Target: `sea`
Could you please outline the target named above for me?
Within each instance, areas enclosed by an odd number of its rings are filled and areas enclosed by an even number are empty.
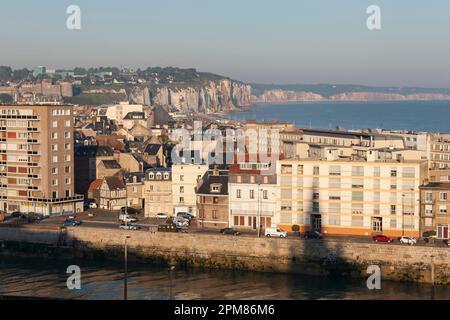
[[[246,120],[250,119],[288,121],[299,127],[308,128],[334,129],[338,126],[349,130],[371,128],[377,128],[397,130],[422,131],[450,133],[450,101],[390,101],[388,102],[317,102],[273,103],[255,104],[241,111],[229,113],[226,118],[237,120]]]
[[[128,263],[128,300],[201,300],[205,299],[220,300],[258,299],[265,300],[280,300],[355,299],[372,300],[417,299],[426,300],[431,299],[450,300],[450,286],[437,286],[433,289],[429,284],[403,283],[381,280],[381,290],[368,290],[365,279],[341,278],[331,278],[305,275],[279,274],[226,270],[190,269],[180,267],[170,270],[165,265],[148,265]],[[95,300],[123,300],[124,269],[122,264],[116,262],[76,260],[62,260],[10,257],[0,257],[0,297],[31,298]],[[70,265],[80,266],[81,274],[80,289],[68,290],[67,280],[70,275],[65,272]]]

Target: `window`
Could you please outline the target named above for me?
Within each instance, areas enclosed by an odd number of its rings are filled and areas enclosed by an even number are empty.
[[[236,181],[237,179],[237,183],[242,183],[242,176],[238,175]]]
[[[213,210],[212,213],[212,218],[216,220],[219,218],[217,210]]]
[[[58,184],[58,180],[56,179],[52,179],[52,186],[57,186]]]
[[[51,138],[54,139],[58,139],[58,133],[56,132],[52,132],[51,134]]]
[[[263,190],[263,199],[268,199],[268,191],[267,190]]]
[[[313,202],[312,205],[312,211],[315,212],[319,212],[319,203],[317,202]]]
[[[65,126],[67,127],[71,127],[71,124],[70,120],[66,120],[65,122]]]
[[[318,175],[320,174],[320,170],[319,166],[314,166],[313,169],[313,175]]]
[[[184,203],[184,197],[179,197],[179,201],[180,203]]]
[[[342,224],[340,222],[340,216],[336,215],[332,215],[330,216],[329,217],[329,224],[332,225],[338,225]]]
[[[179,177],[180,181],[184,181],[184,175],[180,175],[180,179]]]
[[[441,192],[440,195],[440,200],[442,201],[446,201],[448,198],[448,194],[445,192]]]
[[[52,121],[52,128],[57,128],[58,124],[56,120],[54,121]]]
[[[319,192],[314,192],[313,195],[313,200],[319,200],[319,196],[320,198]]]
[[[339,166],[330,166],[329,173],[329,175],[341,175],[341,167]]]
[[[391,217],[390,222],[390,228],[393,229],[397,228],[397,221],[396,219],[392,219]]]
[[[445,205],[440,205],[440,214],[446,214],[447,212],[447,206]]]
[[[180,193],[184,193],[184,186],[180,186]]]
[[[281,165],[281,173],[284,174],[292,174],[292,165]]]
[[[71,147],[70,143],[67,143],[63,146],[65,146],[65,150],[70,150],[71,148],[69,147]]]
[[[69,139],[71,136],[70,132],[64,132],[64,137],[67,139]]]
[[[54,155],[53,157],[52,155],[52,163],[57,163],[58,161],[58,156]]]
[[[65,192],[65,196],[68,197],[72,196],[71,195],[71,191],[70,190],[66,190]]]
[[[249,195],[250,199],[254,199],[254,190],[250,190]]]
[[[70,178],[66,178],[65,181],[66,185],[70,185],[71,183],[71,179]]]
[[[237,189],[236,192],[236,198],[240,199],[241,197],[241,189]]]
[[[363,201],[364,199],[364,192],[362,191],[352,191],[352,201]]]
[[[390,214],[391,214],[395,215],[396,213],[396,205],[390,205]]]
[[[255,176],[251,175],[253,176],[250,176],[250,183],[255,183]]]
[[[71,156],[69,155],[65,155],[64,158],[66,162],[71,161]]]
[[[298,165],[297,168],[297,174],[299,175],[303,175],[304,170],[304,166],[302,165]]]
[[[219,202],[219,197],[213,197],[213,202],[214,204],[218,204]]]
[[[58,145],[56,144],[52,144],[51,147],[52,152],[53,151],[57,151],[58,149]]]
[[[364,176],[364,167],[362,166],[352,166],[352,176]]]
[[[58,172],[58,168],[52,167],[51,170],[52,175],[53,174],[57,174]]]
[[[397,169],[391,169],[390,174],[391,177],[397,177]]]
[[[351,221],[351,225],[357,227],[362,227],[364,222],[364,217],[362,216],[352,216]]]

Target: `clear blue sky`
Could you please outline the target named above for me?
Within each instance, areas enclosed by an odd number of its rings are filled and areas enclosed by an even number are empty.
[[[10,65],[14,67],[44,65],[50,68],[82,66],[126,66],[131,67],[162,66],[192,67],[229,76],[243,81],[266,83],[344,83],[377,85],[450,87],[450,1],[446,0],[262,0],[157,0],[69,0],[15,0],[2,3],[0,11],[0,65]],[[78,31],[67,31],[65,24],[67,18],[66,9],[69,4],[78,4],[82,11],[82,29]],[[382,15],[382,31],[369,31],[366,27],[366,8],[372,4],[380,5]]]

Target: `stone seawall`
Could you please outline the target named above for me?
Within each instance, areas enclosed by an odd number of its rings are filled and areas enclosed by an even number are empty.
[[[435,268],[435,282],[439,284],[450,284],[450,248],[442,247],[407,246],[365,243],[357,243],[344,240],[320,240],[275,239],[199,234],[186,234],[154,233],[147,231],[129,231],[94,228],[69,228],[64,235],[57,230],[47,230],[46,229],[28,228],[0,228],[0,240],[4,241],[0,248],[0,252],[7,252],[11,243],[28,242],[39,246],[46,245],[54,249],[88,257],[121,258],[125,236],[131,237],[127,240],[131,258],[147,261],[162,261],[166,263],[199,267],[250,270],[269,272],[300,273],[326,276],[330,275],[354,277],[367,277],[366,271],[368,265],[379,265],[384,279],[430,283],[432,260]]]

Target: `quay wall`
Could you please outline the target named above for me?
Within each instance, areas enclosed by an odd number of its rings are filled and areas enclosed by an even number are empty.
[[[432,264],[434,271],[435,284],[450,284],[450,248],[427,246],[408,246],[355,242],[343,239],[306,240],[289,238],[285,239],[228,236],[205,234],[185,234],[142,231],[130,231],[83,227],[68,228],[63,232],[57,229],[44,229],[31,227],[12,228],[4,227],[0,228],[0,254],[6,254],[21,250],[19,245],[30,244],[38,248],[47,247],[45,251],[28,249],[27,253],[44,252],[53,255],[63,252],[67,255],[89,258],[123,259],[125,237],[129,237],[127,241],[130,259],[146,262],[162,262],[168,264],[212,268],[250,270],[268,272],[309,274],[329,276],[368,277],[367,270],[368,265],[379,265],[383,279],[430,283]]]

